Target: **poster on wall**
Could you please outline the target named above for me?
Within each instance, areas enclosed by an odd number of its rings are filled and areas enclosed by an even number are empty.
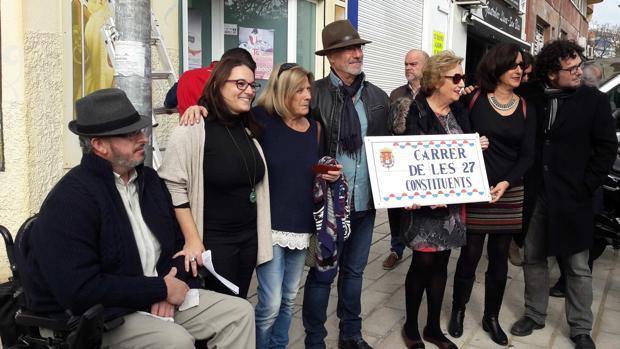
[[[256,79],[268,79],[273,69],[273,53],[274,33],[274,29],[264,29],[254,28],[238,27],[239,39],[239,47],[246,49],[250,52],[257,65],[255,76]]]
[[[445,38],[444,33],[440,31],[433,31],[433,55],[437,54],[443,51],[444,50],[444,46]]]
[[[202,15],[200,10],[194,9],[188,9],[188,68],[191,69],[202,68],[202,39],[201,35],[202,29]]]
[[[374,203],[376,208],[385,208],[408,207],[414,204],[424,206],[442,204],[449,204],[490,201],[488,180],[478,134],[451,134],[447,135],[398,136],[365,137],[365,145]]]
[[[114,71],[109,59],[105,43],[105,38],[101,29],[112,14],[110,6],[107,1],[87,1],[74,0],[71,2],[72,8],[72,28],[73,96],[74,101],[97,90],[112,87],[114,76]]]

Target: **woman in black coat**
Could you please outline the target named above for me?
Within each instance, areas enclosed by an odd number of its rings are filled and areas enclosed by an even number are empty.
[[[458,348],[443,333],[440,327],[440,315],[447,278],[447,267],[451,250],[465,245],[465,228],[460,216],[460,205],[439,205],[427,207],[414,206],[402,214],[403,219],[402,230],[403,240],[413,250],[411,263],[406,279],[406,306],[407,320],[402,331],[403,340],[408,348],[424,348],[423,339],[434,344],[443,349],[453,349]],[[470,133],[467,111],[458,101],[464,85],[462,65],[462,59],[447,50],[428,59],[424,67],[421,91],[406,111],[404,107],[396,116],[394,126],[394,134],[417,135],[463,133]],[[421,338],[418,326],[418,313],[424,291],[426,292],[428,307],[427,321]]]

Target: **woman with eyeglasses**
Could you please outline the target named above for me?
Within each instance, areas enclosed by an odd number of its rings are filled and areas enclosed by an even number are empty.
[[[257,101],[257,105],[252,111],[262,128],[259,141],[264,151],[270,176],[271,228],[273,260],[258,266],[256,271],[258,282],[257,292],[258,300],[255,311],[257,343],[258,349],[277,348],[286,348],[288,344],[288,333],[311,234],[315,231],[313,189],[315,175],[311,168],[319,161],[321,138],[319,123],[309,117],[313,75],[295,63],[285,63],[275,68],[265,89]],[[326,180],[335,181],[341,175],[339,170],[320,175]]]
[[[255,138],[260,134],[260,128],[249,110],[259,84],[255,82],[254,70],[245,61],[234,58],[226,58],[217,64],[199,102],[209,112],[205,122],[176,128],[170,139],[159,174],[165,181],[171,194],[177,219],[185,239],[185,246],[176,255],[185,255],[185,268],[196,276],[198,267],[204,263],[200,255],[206,249],[211,251],[212,261],[216,272],[239,287],[238,297],[246,298],[254,267],[272,259],[271,234],[271,220],[267,168],[262,150]],[[205,280],[206,288],[226,294],[235,294],[213,275],[209,274]]]
[[[522,225],[522,211],[524,194],[523,185],[523,175],[534,162],[535,120],[535,110],[513,91],[520,85],[524,66],[523,55],[518,46],[511,44],[500,44],[489,50],[478,65],[477,76],[480,89],[467,101],[470,111],[470,121],[472,130],[488,138],[489,144],[483,154],[488,180],[491,187],[491,202],[467,204],[467,243],[461,250],[455,273],[452,310],[448,331],[454,337],[460,337],[463,332],[463,323],[466,305],[470,297],[475,278],[475,272],[487,237],[488,266],[485,276],[485,289],[484,312],[482,322],[483,328],[498,345],[507,345],[507,337],[500,325],[498,319],[507,279],[507,268],[509,247],[514,234],[520,234]]]
[[[443,205],[422,207],[414,205],[404,213],[402,237],[404,242],[413,250],[411,263],[405,280],[407,318],[401,333],[407,348],[425,348],[423,340],[432,343],[443,349],[451,349],[458,348],[443,333],[440,326],[440,317],[447,276],[447,267],[451,250],[465,245],[465,227],[460,215],[460,205]],[[470,132],[467,110],[459,101],[464,86],[462,62],[463,58],[455,56],[451,51],[444,51],[429,58],[424,66],[420,92],[408,110],[395,116],[393,133],[408,135],[456,134]],[[423,293],[426,292],[428,308],[426,325],[421,336],[419,332],[418,315]],[[482,139],[483,144],[487,141]]]

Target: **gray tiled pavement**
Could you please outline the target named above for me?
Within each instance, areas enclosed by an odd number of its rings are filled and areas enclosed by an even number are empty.
[[[376,349],[394,349],[405,348],[400,336],[400,329],[405,320],[404,299],[404,281],[410,260],[410,252],[406,251],[403,260],[394,270],[388,271],[383,270],[381,265],[389,250],[389,231],[386,212],[380,211],[377,216],[369,260],[364,276],[362,300],[363,334],[366,340]],[[564,299],[550,298],[546,327],[526,337],[513,337],[508,331],[511,325],[521,316],[523,309],[523,295],[524,283],[521,269],[510,265],[508,273],[508,282],[500,319],[502,326],[509,336],[509,346],[516,349],[527,348],[547,348],[551,349],[574,348],[568,336],[568,329],[564,313]],[[592,335],[599,349],[620,349],[620,259],[617,252],[609,247],[595,263],[593,278],[594,300],[592,307],[595,320]],[[483,310],[484,288],[484,274],[487,262],[483,256],[477,271],[477,278],[467,310],[464,326],[464,336],[453,341],[461,348],[499,348],[482,329],[480,322]],[[302,288],[296,302],[297,306],[290,331],[290,348],[303,348],[303,328],[301,320]],[[442,326],[446,329],[451,308],[452,280],[459,251],[453,251],[448,269],[448,280],[442,313]],[[328,309],[328,333],[327,342],[328,348],[337,348],[338,320],[335,313],[336,297],[333,289]],[[559,273],[555,264],[555,259],[549,259],[552,266],[552,280],[556,279]],[[254,279],[250,292],[250,302],[256,303],[255,288],[256,284]],[[426,314],[425,300],[423,301],[420,318],[423,325]],[[426,347],[430,349],[435,348],[434,344],[426,343]],[[545,289],[540,292],[549,292]]]

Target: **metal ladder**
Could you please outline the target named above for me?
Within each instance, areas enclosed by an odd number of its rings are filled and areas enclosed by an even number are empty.
[[[161,70],[156,70],[151,72],[151,83],[156,80],[164,80],[168,82],[168,90],[177,82],[177,77],[172,65],[170,58],[165,46],[158,22],[153,13],[151,11],[151,38],[150,43],[151,47],[156,47],[161,67]],[[115,68],[114,63],[115,52],[114,43],[120,37],[115,25],[113,16],[107,19],[101,29],[103,34],[108,55],[113,68]],[[161,152],[165,149],[159,147],[154,133],[151,133],[151,143],[153,150],[153,161],[152,166],[156,171],[161,164],[162,160]],[[152,126],[155,127],[158,125],[154,115],[171,114],[178,112],[176,108],[168,108],[162,107],[153,108],[152,117]]]

